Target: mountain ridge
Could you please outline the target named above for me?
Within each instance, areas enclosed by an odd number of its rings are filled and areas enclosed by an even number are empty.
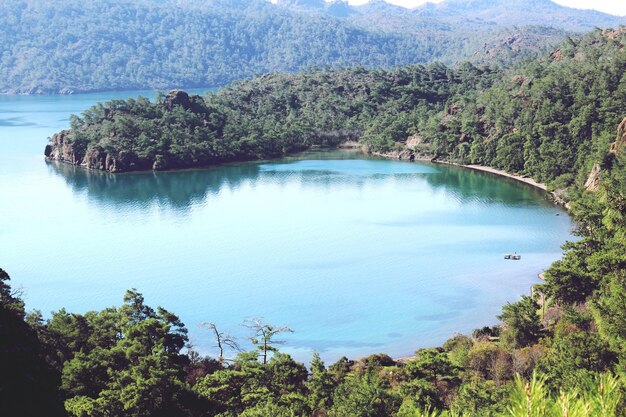
[[[470,21],[482,20],[485,24],[494,23],[508,25],[516,24],[520,25],[537,24],[577,31],[591,30],[595,27],[611,27],[626,23],[626,17],[614,15],[590,9],[578,9],[560,5],[550,0],[445,0],[439,3],[428,2],[413,8],[409,8],[389,3],[383,0],[373,0],[362,5],[349,5],[347,1],[341,0],[326,1],[320,0],[278,0],[277,5],[281,7],[321,12],[329,12],[339,4],[346,11],[342,17],[348,17],[356,15],[366,16],[370,14],[388,13],[395,15],[432,17],[446,21],[453,18],[455,22],[459,20]],[[531,15],[532,19],[525,18],[520,12]]]
[[[521,10],[514,26],[506,16],[511,8],[493,7],[503,2],[475,0],[487,7],[468,13],[448,10],[453,1],[410,10],[378,0],[361,6],[351,6],[340,0],[329,3],[319,0],[281,0],[277,5],[264,0],[122,0],[83,2],[76,0],[17,0],[0,4],[0,93],[46,94],[131,89],[195,88],[224,85],[234,81],[270,72],[296,72],[317,67],[344,68],[354,66],[386,68],[437,61],[452,65],[468,60],[479,65],[503,65],[550,50],[566,36],[594,25],[617,22],[601,14],[588,14],[566,9],[567,13],[551,22],[540,20],[535,12]],[[540,4],[556,6],[547,0],[541,0]]]

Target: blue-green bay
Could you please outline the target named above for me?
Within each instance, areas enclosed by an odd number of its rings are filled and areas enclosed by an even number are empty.
[[[344,355],[355,357],[377,352],[406,357],[419,347],[438,345],[453,334],[496,322],[502,305],[528,292],[542,270],[561,255],[560,245],[570,238],[571,222],[562,210],[550,203],[543,192],[514,181],[456,167],[375,159],[348,152],[316,152],[281,160],[238,164],[188,171],[112,175],[43,161],[43,151],[48,135],[68,126],[69,114],[82,111],[99,100],[139,95],[139,91],[75,96],[0,96],[0,266],[12,275],[14,287],[22,287],[28,308],[48,312],[64,307],[70,311],[82,312],[120,304],[125,289],[134,287],[144,294],[149,305],[160,305],[178,314],[189,328],[191,341],[201,352],[212,353],[212,340],[197,324],[209,320],[244,340],[247,334],[240,322],[249,317],[263,317],[267,322],[290,326],[296,332],[286,336],[284,350],[305,361],[315,349],[330,361]],[[504,261],[503,254],[516,251],[522,255],[521,261]]]

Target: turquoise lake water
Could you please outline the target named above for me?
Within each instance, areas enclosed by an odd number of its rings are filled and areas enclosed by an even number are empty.
[[[121,304],[125,290],[134,287],[144,294],[148,305],[160,305],[178,314],[189,328],[191,341],[203,353],[213,352],[210,336],[197,325],[209,320],[245,341],[247,330],[240,324],[246,318],[263,317],[267,322],[291,327],[295,332],[284,337],[284,350],[307,363],[314,349],[330,362],[344,355],[354,358],[377,352],[406,357],[418,348],[440,344],[453,334],[496,323],[502,305],[528,293],[538,274],[561,255],[560,246],[570,237],[572,223],[564,212],[547,201],[545,194],[527,185],[488,174],[453,167],[373,159],[347,152],[310,153],[278,161],[221,166],[209,169],[162,173],[107,174],[46,162],[42,154],[49,135],[68,126],[69,116],[103,100],[140,95],[140,91],[69,96],[0,96],[0,266],[12,276],[12,286],[23,288],[28,309],[39,309],[46,315],[63,307],[76,313]],[[522,254],[522,261],[504,261],[503,254],[514,251]]]

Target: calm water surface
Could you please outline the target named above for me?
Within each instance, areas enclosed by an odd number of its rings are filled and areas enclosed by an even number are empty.
[[[502,305],[528,292],[538,273],[561,255],[560,245],[570,237],[571,222],[564,212],[547,201],[544,194],[524,184],[473,171],[450,167],[371,159],[344,152],[312,153],[279,161],[230,165],[210,169],[165,173],[104,174],[45,162],[42,153],[49,135],[68,126],[68,116],[103,100],[140,95],[140,91],[60,97],[0,96],[0,266],[11,274],[14,286],[23,286],[28,309],[41,309],[45,314],[63,307],[78,313],[120,304],[124,291],[135,286],[152,306],[160,305],[180,315],[190,330],[191,341],[203,352],[213,352],[209,335],[196,325],[209,320],[243,339],[248,334],[240,324],[245,318],[264,317],[267,322],[290,326],[296,333],[286,336],[284,349],[305,362],[316,349],[329,361],[344,355],[354,357],[382,351],[398,357],[410,354],[417,348],[439,344],[455,333],[494,323]],[[502,254],[513,251],[523,254],[522,261],[504,261]]]

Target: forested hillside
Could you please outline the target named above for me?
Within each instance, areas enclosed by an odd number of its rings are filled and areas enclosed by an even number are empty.
[[[418,8],[413,13],[419,16],[429,17],[450,23],[468,20],[475,24],[489,25],[493,24],[504,25],[533,25],[548,26],[577,31],[587,31],[598,27],[602,28],[618,26],[620,24],[626,23],[623,17],[608,15],[597,11],[568,8],[549,0],[446,0],[439,3],[428,3]]]
[[[148,88],[161,88],[169,86],[214,86],[276,69],[291,71],[315,65],[347,65],[360,62],[373,66],[391,66],[428,59],[425,45],[406,36],[381,34],[346,25],[333,18],[276,10],[262,2],[255,8],[238,9],[184,5],[180,7],[168,1],[159,3],[142,0],[138,2],[122,0],[90,2],[72,0],[32,1],[5,1],[0,3],[0,19],[6,24],[0,25],[0,90],[37,93]]]
[[[232,85],[204,98],[174,91],[152,103],[144,99],[112,102],[98,105],[72,120],[72,129],[56,134],[46,152],[51,158],[115,172],[142,169],[166,169],[206,165],[220,162],[275,157],[315,146],[335,146],[347,140],[357,140],[371,151],[385,152],[402,151],[409,136],[417,140],[419,146],[410,152],[453,162],[481,164],[529,175],[556,188],[563,188],[587,176],[594,160],[606,150],[613,138],[615,127],[624,115],[626,84],[624,79],[626,30],[595,30],[577,41],[570,38],[550,54],[506,71],[465,64],[453,69],[441,65],[413,66],[390,70],[370,70],[359,68],[341,71],[313,72],[294,75],[272,74]]]
[[[2,363],[0,394],[8,415],[37,415],[38,404],[59,411],[62,401],[69,416],[246,416],[413,417],[417,416],[616,417],[626,413],[624,370],[626,359],[626,112],[626,30],[593,31],[579,41],[568,40],[551,54],[508,70],[495,71],[467,64],[454,70],[439,65],[409,67],[391,71],[359,69],[291,75],[275,74],[236,84],[204,99],[174,91],[152,103],[144,99],[112,102],[94,107],[72,121],[72,130],[56,136],[51,151],[79,160],[79,151],[98,168],[112,170],[120,161],[166,169],[172,163],[212,163],[208,156],[225,160],[274,156],[317,144],[333,145],[347,139],[357,139],[371,150],[404,150],[409,134],[420,152],[451,161],[481,163],[528,175],[565,190],[580,240],[564,245],[564,257],[545,272],[545,282],[516,302],[503,306],[500,326],[478,328],[470,335],[454,335],[440,348],[418,350],[414,358],[399,362],[381,353],[357,360],[346,357],[327,367],[314,355],[309,371],[271,343],[286,329],[262,322],[251,325],[251,341],[232,362],[202,357],[183,348],[187,341],[185,327],[173,313],[148,307],[136,289],[126,293],[123,306],[79,315],[61,310],[45,321],[37,312],[25,316],[22,301],[9,289],[7,273],[0,274]],[[27,381],[38,381],[36,390]],[[211,329],[217,335],[228,331]]]
[[[339,68],[360,65],[370,68],[389,68],[404,65],[439,61],[450,64],[468,60],[478,64],[505,65],[526,57],[534,57],[562,40],[566,32],[618,25],[620,18],[589,11],[582,12],[558,6],[548,0],[540,0],[541,7],[527,7],[523,3],[505,4],[500,0],[482,2],[471,9],[452,1],[446,2],[431,11],[428,7],[412,10],[393,7],[381,1],[354,8],[342,3],[306,2],[283,2],[277,6],[266,1],[201,0],[121,0],[85,2],[74,0],[0,0],[0,93],[65,93],[124,89],[222,86],[232,81],[274,71],[291,72],[325,66]],[[516,23],[501,18],[503,11],[515,14]],[[548,9],[551,19],[539,18]]]
[[[225,88],[204,98],[176,90],[158,97],[154,103],[142,98],[135,100],[119,100],[97,105],[71,120],[71,129],[54,135],[45,151],[48,157],[93,168],[117,172],[147,169],[164,169],[183,168],[232,161],[276,157],[315,146],[336,146],[345,141],[361,139],[381,148],[394,141],[406,139],[409,113],[439,111],[451,97],[488,86],[497,74],[488,69],[480,69],[468,64],[455,71],[440,65],[416,66],[387,71],[359,68],[336,72],[314,72],[295,75],[271,74]]]
[[[539,26],[559,28],[574,31],[587,31],[598,27],[602,28],[613,27],[625,22],[624,18],[590,10],[584,10],[565,7],[550,0],[445,0],[437,3],[427,2],[413,9],[409,9],[387,3],[382,0],[372,0],[362,5],[352,6],[345,1],[338,0],[327,2],[323,0],[276,0],[277,5],[290,9],[340,17],[359,24],[372,25],[390,31],[401,29],[417,33],[428,28],[435,29],[434,25],[439,25],[438,30],[450,30],[459,25],[471,26],[475,30],[484,30],[494,26]]]
[[[588,175],[593,161],[599,160],[614,139],[616,127],[625,115],[626,83],[625,71],[626,67],[626,29],[616,30],[595,30],[578,41],[569,39],[550,54],[538,60],[532,60],[510,71],[506,71],[499,82],[484,92],[463,94],[450,100],[445,111],[436,116],[437,124],[429,117],[420,119],[415,130],[427,139],[438,156],[465,163],[483,164],[525,174],[558,188],[570,185],[577,179],[579,183]]]

